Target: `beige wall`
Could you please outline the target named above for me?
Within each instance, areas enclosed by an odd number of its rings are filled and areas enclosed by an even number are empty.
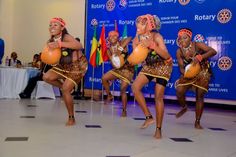
[[[4,57],[8,55],[13,51],[17,51],[19,59],[25,62],[31,61],[34,53],[40,52],[45,44],[49,37],[48,27],[49,21],[52,17],[62,17],[66,22],[69,33],[75,37],[80,37],[83,44],[84,38],[84,28],[85,6],[85,0],[0,0],[0,37],[4,39],[6,44],[5,53]]]

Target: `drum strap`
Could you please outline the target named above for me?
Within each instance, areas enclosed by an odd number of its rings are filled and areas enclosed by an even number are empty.
[[[121,54],[124,58],[125,62],[128,56],[128,52],[126,52],[122,51]]]

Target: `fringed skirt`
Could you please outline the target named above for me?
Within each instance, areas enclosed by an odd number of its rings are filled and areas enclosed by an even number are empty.
[[[154,77],[155,78],[161,78],[167,81],[169,80],[171,76],[173,63],[172,62],[168,63],[166,63],[163,61],[158,61],[158,62],[151,65],[150,65],[146,63],[143,64],[143,67],[140,72],[142,74]]]
[[[125,63],[125,65],[118,69],[113,69],[109,71],[111,73],[120,79],[128,83],[129,84],[130,84],[133,78],[134,74],[134,66],[131,65],[127,63]]]
[[[86,58],[83,54],[78,60],[69,64],[59,64],[53,67],[52,70],[53,71],[62,76],[66,79],[68,79],[72,81],[75,85],[76,87],[79,82],[80,82],[82,78],[85,74],[87,70],[88,66],[88,63]]]
[[[193,90],[195,90],[195,88],[199,88],[207,92],[208,92],[209,84],[210,79],[212,74],[211,73],[209,70],[209,68],[208,64],[202,64],[201,66],[201,70],[199,74],[193,78],[189,79],[182,76],[176,81],[175,86],[176,87],[183,86],[187,86],[191,85],[193,86]]]

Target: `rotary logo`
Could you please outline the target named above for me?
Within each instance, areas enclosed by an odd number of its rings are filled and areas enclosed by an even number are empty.
[[[120,0],[119,4],[119,8],[122,10],[126,9],[127,5],[127,0]]]
[[[198,34],[194,36],[194,41],[197,42],[204,42],[204,40],[205,40],[203,35],[199,34]]]
[[[191,0],[178,0],[181,5],[187,5],[190,1]]]
[[[198,3],[201,4],[205,2],[205,0],[194,0]]]
[[[106,4],[106,7],[107,11],[113,11],[115,7],[116,4],[114,0],[108,0]]]
[[[91,20],[91,25],[93,26],[97,26],[98,24],[97,18],[96,20],[95,18]]]
[[[225,56],[221,57],[218,61],[218,66],[221,70],[226,71],[230,69],[232,65],[232,61],[229,57]]]
[[[232,14],[230,10],[228,9],[222,9],[222,11],[221,9],[217,15],[217,18],[219,22],[223,24],[227,23],[231,20],[232,16]]]

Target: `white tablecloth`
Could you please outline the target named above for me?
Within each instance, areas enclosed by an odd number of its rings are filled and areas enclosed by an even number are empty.
[[[0,67],[0,98],[20,98],[19,95],[24,89],[26,86],[28,82],[29,78],[36,76],[39,72],[39,70],[34,68],[22,68],[4,67]]]

